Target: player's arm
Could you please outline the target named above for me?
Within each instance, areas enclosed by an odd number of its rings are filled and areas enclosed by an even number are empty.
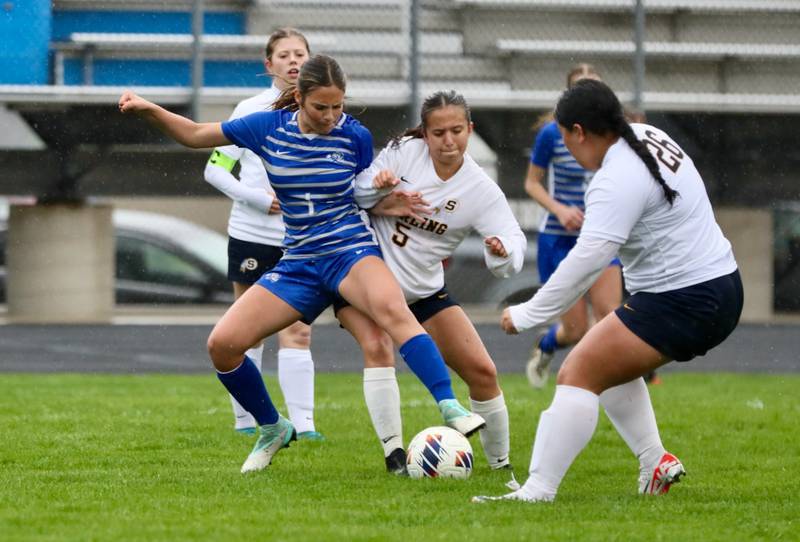
[[[481,206],[478,218],[473,225],[476,230],[484,237],[484,257],[486,266],[495,276],[506,278],[521,271],[527,246],[526,238],[519,225],[505,197],[499,189],[495,187],[498,192],[490,204]]]
[[[126,91],[119,99],[119,110],[123,113],[133,113],[142,118],[171,138],[182,145],[192,148],[206,148],[227,145],[231,143],[222,132],[221,123],[197,123],[187,118],[168,111],[160,106],[142,98],[132,92]]]
[[[539,166],[531,162],[529,164],[524,187],[527,194],[535,201],[556,217],[565,229],[569,231],[579,230],[583,222],[583,212],[577,207],[564,205],[551,196],[544,185],[544,181],[546,170]]]
[[[402,190],[393,190],[369,209],[369,214],[377,216],[410,217],[422,222],[424,220],[423,215],[428,215],[432,214],[432,210],[426,200],[424,200],[420,192],[413,192]]]
[[[216,148],[212,153],[206,165],[204,172],[204,177],[206,181],[232,199],[246,204],[262,212],[280,212],[276,199],[271,191],[261,188],[248,186],[241,182],[233,175],[232,171],[243,152],[241,148],[234,146]]]
[[[396,177],[395,172],[399,171],[398,155],[399,151],[390,146],[383,149],[367,168],[358,173],[354,182],[354,196],[359,207],[366,209],[371,209],[401,182]]]
[[[581,235],[575,245],[542,288],[527,302],[511,306],[504,310],[500,325],[509,335],[530,329],[537,331],[542,331],[587,292],[620,249],[621,244],[609,240]]]

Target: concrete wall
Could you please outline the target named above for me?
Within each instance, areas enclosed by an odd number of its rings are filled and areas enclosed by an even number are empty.
[[[726,236],[731,242],[744,284],[745,299],[742,320],[749,322],[763,322],[773,319],[773,218],[770,209],[757,209],[728,207],[715,209],[717,220]]]
[[[7,268],[7,299],[9,320],[16,323],[110,323],[114,303],[113,284],[114,270],[113,229],[110,205],[79,205],[57,204],[59,205],[12,206],[9,215],[9,226],[6,252]]]

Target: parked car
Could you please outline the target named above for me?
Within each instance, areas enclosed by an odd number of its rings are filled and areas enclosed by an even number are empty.
[[[483,239],[476,235],[468,236],[457,248],[454,255],[445,262],[445,279],[448,290],[457,301],[464,304],[491,304],[499,307],[529,300],[540,286],[536,263],[537,245],[535,232],[526,232],[527,246],[524,265],[521,272],[505,279],[496,277],[487,269],[484,260]]]
[[[140,211],[114,210],[113,216],[116,252],[115,257],[116,269],[115,292],[116,302],[120,304],[181,303],[212,304],[230,304],[233,300],[232,288],[227,278],[227,240],[223,235],[194,223],[171,216]],[[7,213],[0,212],[0,303],[6,300],[5,276],[5,248],[7,236]]]

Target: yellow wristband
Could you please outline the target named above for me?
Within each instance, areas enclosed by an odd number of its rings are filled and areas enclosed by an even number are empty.
[[[220,152],[219,150],[215,149],[209,159],[208,163],[222,168],[231,173],[238,160],[232,158]]]

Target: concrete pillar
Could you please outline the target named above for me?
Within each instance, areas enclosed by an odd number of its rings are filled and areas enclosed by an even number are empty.
[[[753,322],[771,321],[773,315],[774,274],[773,251],[774,240],[772,212],[767,209],[737,208],[715,208],[716,218],[725,235],[732,244],[744,285],[744,304],[742,321]]]
[[[9,321],[16,323],[107,323],[111,321],[114,304],[114,244],[111,205],[67,204],[31,206],[16,205],[10,208],[6,258],[7,268],[7,300]]]

